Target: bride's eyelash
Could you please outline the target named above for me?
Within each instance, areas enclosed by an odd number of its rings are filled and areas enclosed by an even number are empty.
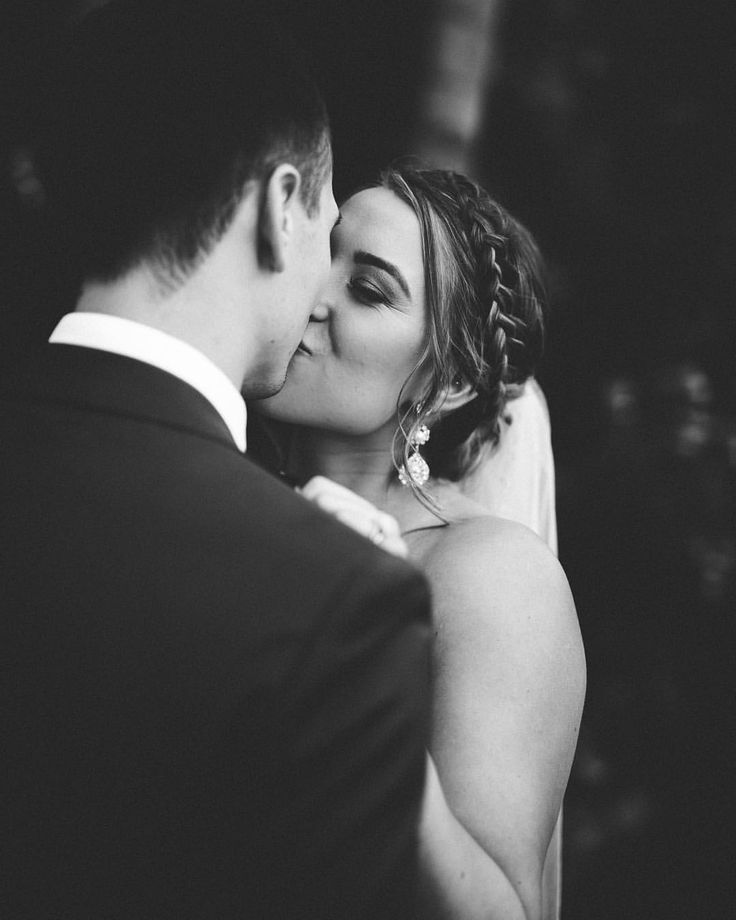
[[[390,301],[385,292],[373,284],[366,281],[360,278],[352,279],[348,282],[348,289],[358,300],[369,305],[388,304]]]

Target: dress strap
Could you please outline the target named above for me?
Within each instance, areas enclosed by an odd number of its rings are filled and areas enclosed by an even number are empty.
[[[439,521],[436,523],[419,526],[411,527],[401,532],[401,537],[414,533],[429,530],[448,527],[450,523]]]

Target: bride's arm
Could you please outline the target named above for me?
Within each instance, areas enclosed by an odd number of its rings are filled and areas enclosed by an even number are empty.
[[[435,680],[431,753],[437,772],[430,767],[421,830],[423,866],[429,898],[437,918],[524,918],[538,920],[541,914],[541,878],[545,854],[557,818],[575,749],[585,687],[584,657],[577,620],[567,581],[555,557],[525,528],[499,520],[480,519],[450,529],[426,563],[434,594],[436,633],[434,651]]]
[[[447,804],[434,763],[428,755],[426,777],[419,832],[420,892],[420,914],[423,920],[497,920],[525,920],[526,915],[516,892],[504,872],[454,815]]]

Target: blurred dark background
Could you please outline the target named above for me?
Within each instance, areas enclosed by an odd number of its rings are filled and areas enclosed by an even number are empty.
[[[731,0],[616,0],[273,0],[271,5],[308,48],[332,114],[338,197],[396,157],[410,153],[465,170],[480,181],[533,230],[549,260],[552,299],[547,356],[539,376],[550,403],[557,466],[560,553],[576,598],[588,656],[589,686],[583,729],[566,803],[563,920],[722,918],[734,916],[733,786],[729,745],[734,723],[734,621],[736,586],[736,224],[736,31]],[[29,1],[2,6],[0,161],[0,356],[4,359],[46,336],[73,296],[59,241],[52,238],[45,195],[33,161],[46,57],[71,18],[96,3]]]

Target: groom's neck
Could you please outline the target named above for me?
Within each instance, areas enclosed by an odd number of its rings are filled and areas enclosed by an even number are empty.
[[[99,313],[127,319],[158,330],[185,342],[203,353],[227,375],[239,390],[244,376],[244,347],[239,350],[235,345],[242,337],[242,330],[223,329],[223,323],[214,315],[215,311],[196,285],[186,282],[175,288],[165,284],[147,266],[141,266],[110,282],[87,281],[74,308],[79,312]]]

